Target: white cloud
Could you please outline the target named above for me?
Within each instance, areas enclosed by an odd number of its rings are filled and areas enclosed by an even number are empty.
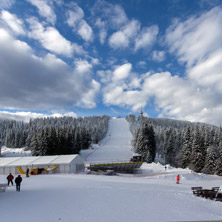
[[[175,53],[177,56],[179,61],[185,63],[189,66],[194,65],[199,62],[206,58],[206,56],[210,54],[219,48],[221,48],[221,41],[222,31],[221,27],[222,15],[222,11],[221,7],[216,7],[208,12],[202,14],[201,16],[197,17],[194,16],[183,22],[176,19],[173,24],[167,29],[166,36],[166,42],[168,45],[171,53]]]
[[[84,17],[84,13],[82,9],[75,3],[72,3],[72,10],[68,10],[67,13],[67,24],[71,27],[72,27],[74,32],[78,32],[76,33],[84,40],[88,42],[93,40],[93,31],[90,25],[83,19]]]
[[[113,33],[109,39],[109,43],[110,47],[114,48],[115,49],[122,48],[126,48],[128,47],[131,40],[133,40],[137,34],[140,28],[140,24],[137,20],[133,20],[131,21],[120,29],[121,30],[114,33]]]
[[[114,70],[113,75],[113,80],[116,81],[122,80],[127,78],[129,75],[131,71],[132,67],[133,66],[129,63],[126,63],[126,64],[119,66]]]
[[[103,90],[103,100],[106,105],[117,105],[121,107],[126,107],[130,108],[134,111],[138,111],[141,107],[145,107],[149,102],[150,99],[154,99],[155,105],[161,116],[175,118],[183,120],[196,121],[203,121],[214,124],[219,125],[218,121],[222,122],[222,118],[216,119],[206,117],[210,112],[214,113],[219,118],[218,114],[222,107],[217,101],[216,94],[209,94],[204,89],[200,89],[197,85],[189,80],[184,79],[177,76],[173,76],[168,72],[158,73],[141,75],[136,78],[126,79],[120,82],[111,82],[106,85]]]
[[[126,14],[124,10],[120,5],[116,4],[115,5],[103,0],[97,0],[93,8],[92,9],[92,14],[95,16],[99,15],[100,20],[106,24],[106,26],[108,26],[113,29],[118,29],[128,23],[128,19]]]
[[[82,20],[79,26],[79,28],[77,32],[82,38],[83,39],[86,41],[91,41],[93,37],[93,33],[92,29],[85,20]]]
[[[158,26],[154,25],[153,26],[144,28],[141,32],[137,37],[135,41],[135,45],[134,50],[137,51],[137,50],[146,48],[152,46],[153,44],[156,40],[157,35],[159,31]]]
[[[96,23],[95,21],[95,25],[99,28],[100,32],[99,30],[99,35],[100,43],[103,44],[104,44],[105,40],[107,36],[107,31],[106,24],[105,22],[100,19],[102,18],[97,18]]]
[[[19,20],[16,15],[10,13],[10,12],[3,10],[0,15],[1,19],[4,20],[4,21],[11,29],[14,33],[20,35],[24,35],[25,33],[24,29],[23,28],[23,22],[20,18]]]
[[[56,55],[49,54],[42,58],[35,56],[31,48],[26,43],[14,39],[7,31],[0,29],[0,90],[0,106],[7,109],[38,110],[50,109],[58,107],[71,107],[76,106],[79,102],[83,105],[82,98],[88,93],[96,89],[96,85],[91,77],[92,70],[91,69],[91,65],[84,61],[73,64],[73,68],[68,65],[63,61],[55,56]],[[92,96],[88,96],[87,104],[94,104],[94,101],[89,100],[96,98]]]
[[[69,26],[74,28],[76,29],[79,23],[83,18],[84,17],[84,13],[82,9],[76,4],[73,5],[73,10],[68,10],[67,13],[67,22]]]
[[[99,35],[99,39],[101,44],[105,44],[104,43],[107,37],[108,29],[112,29],[116,30],[120,28],[128,23],[128,19],[124,10],[120,5],[114,5],[105,1],[101,0],[95,2],[95,4],[91,11],[94,19],[94,25],[99,29],[98,33]],[[122,34],[117,34],[110,39],[110,43],[114,48],[118,48],[119,46],[118,42],[115,40],[118,40],[114,37],[119,35],[123,38],[122,41],[123,43],[123,39],[126,40],[126,37],[124,33],[120,33]]]
[[[98,77],[100,78],[100,82],[105,84],[111,82],[113,77],[113,72],[110,70],[104,70],[106,71],[102,70],[98,70],[97,73]]]
[[[96,101],[95,103],[96,97],[100,89],[100,83],[94,80],[93,79],[90,85],[90,90],[89,90],[84,94],[82,95],[81,100],[76,104],[79,106],[85,108],[92,108],[96,107]]]
[[[206,89],[202,87],[194,81],[177,76],[173,76],[170,72],[162,72],[160,73],[147,73],[143,75],[139,75],[122,79],[121,81],[109,81],[105,82],[105,86],[103,89],[103,100],[106,105],[116,105],[122,107],[126,107],[130,108],[134,111],[138,111],[141,107],[145,107],[151,99],[154,101],[156,109],[159,113],[159,117],[166,117],[175,118],[183,120],[206,122],[211,124],[220,125],[222,122],[222,118],[219,114],[222,110],[222,106],[220,102],[222,99],[222,93],[219,93],[211,88]]]
[[[112,26],[117,28],[127,23],[128,19],[123,8],[119,5],[111,5],[111,7],[106,11],[109,11],[110,17],[110,21],[111,19]]]
[[[146,49],[152,46],[155,42],[157,37],[158,31],[158,26],[154,25],[153,26],[144,28],[141,31],[141,25],[139,21],[133,19],[123,26],[116,32],[115,32],[110,36],[109,41],[109,46],[114,49],[124,49],[130,47],[130,45],[134,45],[134,50],[135,52],[140,49]]]
[[[3,119],[7,119],[20,121],[29,122],[30,119],[42,118],[53,117],[61,117],[65,116],[74,117],[78,117],[76,116],[78,115],[73,112],[69,112],[57,113],[55,112],[51,114],[47,114],[31,112],[15,111],[17,112],[1,111],[0,112],[0,118]]]
[[[125,107],[126,106],[130,108],[134,111],[138,110],[146,105],[146,101],[147,101],[143,94],[140,91],[136,90],[127,90],[127,89],[126,85],[119,85],[111,84],[106,87],[105,87],[103,91],[104,95],[103,100],[106,105],[116,105],[121,107]]]
[[[165,51],[162,51],[154,50],[151,55],[151,59],[154,61],[159,62],[161,62],[165,60],[165,55],[166,55]]]
[[[110,47],[115,49],[122,48],[127,48],[129,45],[129,40],[125,34],[123,33],[125,32],[119,31],[117,32],[116,32],[110,37],[109,42]]]
[[[167,29],[166,36],[166,42],[169,46],[170,52],[176,54],[179,62],[186,63],[186,74],[185,79],[191,87],[186,90],[193,93],[185,96],[185,94],[181,96],[183,103],[179,104],[172,100],[172,105],[169,109],[168,114],[176,114],[176,117],[194,121],[203,121],[218,125],[222,124],[222,119],[218,114],[221,110],[222,91],[221,87],[222,83],[222,32],[221,28],[222,22],[222,11],[221,7],[216,7],[205,13],[197,17],[196,15],[184,21],[175,20],[171,26]],[[178,106],[177,109],[172,108],[174,104]],[[187,110],[183,104],[187,104],[188,109]],[[192,91],[195,87],[197,91]],[[212,116],[216,117],[213,120]]]
[[[46,27],[46,28],[34,18],[32,18],[27,19],[27,20],[30,25],[31,31],[29,34],[29,38],[30,37],[37,40],[41,43],[44,48],[54,53],[61,55],[68,56],[66,57],[71,57],[75,48],[76,48],[77,44],[75,44],[74,48],[70,41],[66,40],[59,32],[58,30],[53,27]],[[77,49],[80,50],[80,47]]]
[[[212,90],[222,94],[222,47],[221,45],[221,49],[217,50],[216,52],[209,56],[209,58],[199,63],[195,66],[188,70],[188,75],[191,80],[193,80],[201,86]]]
[[[141,79],[136,77],[135,75],[131,73],[132,68],[132,64],[128,63],[123,64],[123,65],[116,67],[114,71],[112,72],[109,70],[102,72],[102,71],[99,73],[102,78],[105,78],[105,81],[102,82],[105,83],[105,87],[103,89],[103,100],[106,105],[116,105],[122,107],[126,106],[133,109],[135,111],[146,105],[146,101],[147,101],[145,96],[146,95],[141,92]],[[112,78],[110,78],[111,76],[112,74]]]
[[[82,75],[85,75],[83,74],[87,73],[91,72],[92,66],[88,61],[84,60],[76,60],[75,63],[75,67],[76,71]]]
[[[48,22],[52,24],[55,24],[56,19],[56,15],[53,10],[49,5],[50,2],[47,0],[26,0],[28,1],[33,5],[38,8],[39,14],[43,17],[45,17]]]

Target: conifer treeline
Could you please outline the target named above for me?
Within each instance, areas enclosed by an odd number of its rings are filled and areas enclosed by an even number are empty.
[[[129,115],[127,119],[130,123],[130,128],[132,133],[134,137],[134,141],[136,141],[139,134],[139,130],[144,123],[151,124],[155,133],[156,151],[156,160],[158,160],[164,164],[169,164],[176,167],[180,167],[184,168],[188,167],[196,172],[201,172],[209,174],[213,174],[222,175],[222,129],[211,125],[200,123],[193,123],[186,121],[180,121],[167,119],[155,118],[148,118],[141,115],[137,118],[133,115]],[[135,147],[136,152],[139,149]],[[135,146],[135,143],[132,144]]]
[[[5,120],[0,120],[0,138],[2,142],[2,145],[13,148],[18,147],[26,147],[31,150],[33,155],[45,155],[68,154],[73,154],[78,153],[82,149],[87,149],[91,143],[98,143],[98,141],[104,138],[107,132],[108,128],[108,122],[111,117],[105,116],[92,116],[94,117],[75,118],[71,117],[53,118],[46,118],[30,120],[30,122],[26,123],[17,121]]]

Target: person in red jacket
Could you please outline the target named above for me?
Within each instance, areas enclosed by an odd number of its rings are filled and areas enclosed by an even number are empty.
[[[179,184],[180,177],[178,173],[177,178],[177,182],[175,183]]]
[[[10,183],[11,183],[13,187],[13,182],[14,176],[10,173],[7,177],[8,183],[8,187]]]

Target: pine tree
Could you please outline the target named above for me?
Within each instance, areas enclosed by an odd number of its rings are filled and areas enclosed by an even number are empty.
[[[218,148],[215,146],[210,146],[207,150],[207,154],[206,156],[204,169],[201,171],[204,173],[210,174],[214,174],[216,171],[216,167],[218,166],[217,162],[218,154]]]
[[[200,136],[199,129],[200,128],[196,127],[194,132],[194,136],[192,144],[192,148],[191,161],[190,168],[197,172],[201,172],[202,168],[203,169],[205,161],[205,148],[202,141]]]
[[[174,166],[175,164],[175,155],[176,155],[174,147],[175,146],[174,142],[176,141],[174,141],[175,137],[174,130],[170,130],[168,139],[166,145],[166,149],[165,160],[167,164],[170,164]]]
[[[155,136],[154,133],[152,126],[147,124],[148,123],[143,123],[141,128],[139,130],[137,141],[137,147],[136,151],[140,154],[141,154],[143,160],[149,163],[153,162],[155,158],[156,150]]]
[[[190,127],[187,127],[184,132],[184,140],[181,152],[181,164],[180,164],[182,168],[187,168],[191,161],[192,146],[191,141],[192,143],[191,138],[191,136]]]
[[[222,176],[222,141],[220,141],[218,147],[218,157],[216,162],[216,166],[215,173],[220,176]]]

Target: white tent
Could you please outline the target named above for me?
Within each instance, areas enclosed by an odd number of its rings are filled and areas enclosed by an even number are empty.
[[[35,169],[44,169],[48,171],[48,172],[59,173],[75,173],[84,170],[84,160],[78,155],[59,155],[55,156],[42,156],[20,157],[1,157],[0,160],[0,175],[5,175],[10,173],[15,174],[21,174],[26,171],[28,167],[30,170]]]

